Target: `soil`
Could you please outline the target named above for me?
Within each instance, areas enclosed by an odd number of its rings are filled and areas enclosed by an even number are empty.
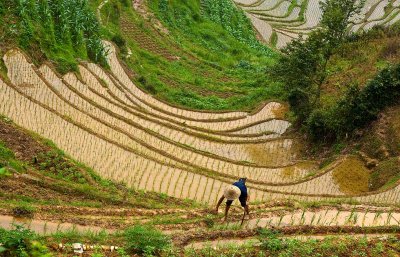
[[[41,153],[49,151],[51,148],[41,143],[36,140],[25,131],[21,128],[17,128],[15,125],[10,122],[7,122],[7,119],[2,118],[0,121],[0,141],[4,142],[7,148],[8,148],[14,152],[17,159],[25,161],[32,161],[34,157]]]

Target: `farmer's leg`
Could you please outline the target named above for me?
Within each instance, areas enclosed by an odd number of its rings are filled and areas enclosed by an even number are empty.
[[[249,207],[247,203],[248,201],[248,197],[240,197],[239,199],[242,207],[244,208],[245,214],[249,215]]]
[[[231,204],[234,202],[231,200],[227,200],[226,205],[225,211],[224,222],[226,222],[229,210],[231,206]]]
[[[245,212],[248,214],[246,215],[250,215],[249,212],[249,205],[246,204],[245,208],[244,206]]]
[[[243,206],[244,210],[243,216],[241,221],[241,225],[243,225],[246,214],[249,215],[249,208],[247,204],[247,200],[246,197],[241,197],[239,198],[242,208]]]

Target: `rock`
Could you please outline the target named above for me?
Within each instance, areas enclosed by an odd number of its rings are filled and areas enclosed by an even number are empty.
[[[383,145],[378,149],[377,153],[378,151],[378,154],[385,158],[387,158],[391,155],[390,154],[386,146],[384,145]]]
[[[378,165],[379,161],[375,159],[369,157],[368,155],[361,151],[358,152],[358,153],[362,159],[366,166],[366,167],[370,169],[376,167]]]
[[[102,250],[107,251],[111,251],[111,247],[109,246],[102,245],[101,248]]]
[[[83,250],[83,245],[80,243],[76,243],[72,244],[72,245],[74,253],[83,253],[84,249]]]
[[[370,169],[376,167],[378,164],[379,163],[378,160],[374,159],[370,159],[370,157],[367,161],[366,159],[366,167]]]

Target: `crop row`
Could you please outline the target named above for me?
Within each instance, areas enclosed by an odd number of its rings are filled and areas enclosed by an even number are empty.
[[[10,87],[3,85],[7,88],[3,89],[6,106],[12,106],[11,110],[1,111],[14,119],[18,119],[18,123],[22,121],[24,126],[44,134],[55,141],[74,156],[83,159],[83,161],[91,163],[95,169],[100,171],[103,176],[116,180],[126,182],[128,185],[143,189],[167,193],[172,196],[195,199],[201,201],[210,202],[221,193],[222,188],[226,183],[212,178],[189,172],[171,166],[165,167],[165,166],[146,158],[142,158],[129,152],[125,151],[111,142],[97,137],[99,142],[96,142],[96,136],[85,131],[79,133],[82,129],[63,119],[62,122],[57,122],[60,118],[36,105],[26,99],[18,99],[19,105],[11,104],[19,94],[14,91],[10,91]],[[250,190],[255,200],[264,200],[265,198],[278,199],[284,198],[305,199],[314,199],[335,198],[333,197],[315,195],[311,196],[288,193],[284,194],[277,192],[269,191],[265,189],[261,190],[255,188]],[[366,200],[377,200],[384,201],[398,199],[399,192],[399,187],[392,190],[379,194],[362,197]],[[9,115],[12,113],[18,113],[18,109],[25,111],[28,117],[36,116],[33,123],[28,119],[20,118],[24,115]],[[206,189],[211,190],[211,195],[205,193]],[[51,130],[47,129],[50,124],[51,121]],[[207,195],[205,200],[203,194]],[[42,114],[45,120],[41,119]],[[75,146],[70,144],[75,142]],[[104,151],[99,154],[99,150]],[[216,189],[214,185],[218,185]],[[187,192],[193,190],[195,192]]]
[[[220,173],[232,175],[238,177],[247,176],[251,179],[264,182],[275,183],[281,183],[285,181],[290,181],[306,175],[309,170],[309,166],[294,168],[291,176],[286,176],[282,175],[287,168],[270,168],[248,167],[241,165],[237,165],[217,159],[212,159],[208,157],[177,146],[168,142],[163,141],[142,130],[137,129],[96,107],[91,105],[74,92],[70,91],[66,85],[46,66],[42,66],[40,70],[43,77],[48,83],[44,83],[27,62],[22,62],[23,55],[14,55],[20,64],[17,69],[13,68],[8,64],[15,59],[5,61],[9,68],[9,73],[12,74],[17,70],[21,77],[29,78],[31,83],[34,85],[34,89],[21,90],[28,96],[43,104],[53,111],[66,116],[71,120],[81,124],[97,134],[108,138],[134,151],[138,151],[147,156],[151,156],[159,161],[171,164],[184,166],[192,166],[198,169],[208,169],[213,172],[221,171]],[[85,86],[75,79],[74,81],[78,91],[85,91]],[[64,81],[68,81],[67,77],[72,77],[73,75],[69,74]]]
[[[273,110],[280,108],[280,104],[276,103],[267,104],[265,107],[255,114],[247,115],[241,119],[224,121],[218,121],[219,118],[227,118],[231,117],[232,113],[212,113],[196,112],[177,108],[160,101],[145,93],[135,86],[126,73],[117,58],[114,46],[108,42],[105,42],[109,50],[108,60],[110,65],[111,71],[114,76],[127,90],[127,92],[135,102],[146,111],[153,114],[155,113],[163,117],[175,120],[176,121],[189,127],[191,126],[212,132],[219,132],[239,130],[240,129],[275,117]],[[213,118],[215,122],[204,122],[203,118]],[[192,119],[201,119],[199,122]],[[191,119],[186,119],[187,115]],[[266,132],[264,131],[259,131],[259,133]],[[239,113],[242,115],[245,113]]]
[[[278,216],[250,220],[246,225],[247,228],[263,227],[272,226],[276,227],[291,226],[348,226],[369,227],[400,226],[400,212],[383,212],[361,211],[344,211],[333,209],[327,209],[325,210],[311,211],[305,210]]]
[[[298,1],[294,6],[292,2],[284,0],[271,0],[252,1],[234,0],[247,14],[254,26],[267,42],[269,42],[279,47],[283,47],[294,38],[296,38],[301,34],[306,34],[313,29],[317,27],[322,16],[322,12],[320,7],[319,0],[308,0]],[[400,19],[400,4],[398,0],[367,0],[359,14],[352,18],[352,24],[349,29],[354,32],[361,30],[367,30],[377,25],[388,25],[392,24]]]
[[[333,180],[331,170],[314,178],[284,185],[271,185],[260,183],[260,181],[272,181],[279,177],[281,183],[283,177],[295,177],[298,181],[298,170],[266,169],[262,172],[260,168],[230,163],[216,158],[211,158],[163,139],[137,126],[140,122],[136,124],[127,122],[131,119],[124,119],[124,109],[116,109],[117,106],[100,97],[92,91],[73,74],[68,74],[62,80],[47,66],[42,66],[38,72],[25,59],[22,53],[12,51],[4,58],[10,80],[16,86],[1,84],[3,105],[1,113],[11,118],[17,123],[52,140],[69,154],[97,170],[102,176],[126,183],[137,188],[165,193],[177,197],[194,199],[203,202],[214,203],[227,183],[231,183],[236,178],[244,175],[250,178],[249,187],[253,199],[262,201],[268,198],[274,199],[291,198],[309,200],[347,198],[339,189]],[[374,201],[382,202],[399,200],[399,186],[385,192],[361,196],[355,198],[365,202]]]

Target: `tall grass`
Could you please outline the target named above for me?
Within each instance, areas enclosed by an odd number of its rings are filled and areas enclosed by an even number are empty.
[[[94,13],[88,6],[87,0],[2,0],[0,6],[0,14],[2,21],[0,24],[0,34],[0,44],[11,45],[15,45],[30,53],[34,60],[39,62],[45,59],[49,59],[56,63],[59,71],[63,73],[72,70],[76,69],[77,59],[89,59],[106,66],[105,55],[106,51],[101,42],[99,24]]]

